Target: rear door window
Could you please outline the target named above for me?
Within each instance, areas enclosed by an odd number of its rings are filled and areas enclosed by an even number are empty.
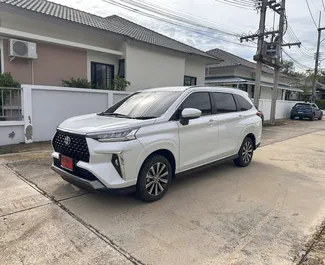
[[[253,105],[243,97],[239,95],[235,94],[234,93],[235,100],[236,98],[237,107],[239,111],[246,111],[252,109]]]
[[[213,100],[216,105],[217,111],[217,113],[223,113],[236,112],[237,110],[237,106],[234,98],[232,94],[228,93],[222,93],[217,92],[213,93]]]

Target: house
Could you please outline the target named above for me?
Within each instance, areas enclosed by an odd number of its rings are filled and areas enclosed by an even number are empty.
[[[256,64],[245,59],[220,49],[214,49],[207,52],[207,53],[223,60],[221,63],[208,65],[206,68],[206,84],[232,86],[248,92],[251,97],[254,98],[255,76]],[[303,92],[303,90],[294,87],[297,82],[296,79],[281,74],[279,82],[279,89],[278,98],[279,100],[283,99],[298,100],[298,92]],[[261,88],[260,99],[271,99],[272,97],[273,80],[274,76],[274,70],[266,66],[263,65],[261,81]]]
[[[23,84],[61,86],[61,79],[66,80],[72,78],[87,78],[95,88],[107,87],[112,83],[115,75],[122,77],[129,81],[132,85],[127,89],[131,91],[156,86],[203,85],[205,81],[205,68],[207,64],[217,64],[222,61],[214,57],[214,56],[153,31],[118,16],[101,17],[44,0],[0,0],[0,30],[1,72],[11,72],[15,79]]]

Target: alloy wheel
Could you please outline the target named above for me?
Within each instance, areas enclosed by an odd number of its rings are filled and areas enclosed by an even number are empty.
[[[146,176],[146,189],[148,193],[152,196],[157,196],[161,194],[165,189],[167,186],[169,180],[168,175],[169,175],[168,168],[165,164],[161,162],[157,162],[151,166]]]
[[[252,158],[253,152],[253,147],[250,141],[247,141],[244,145],[242,151],[242,157],[245,164],[246,162],[246,164],[250,162]]]

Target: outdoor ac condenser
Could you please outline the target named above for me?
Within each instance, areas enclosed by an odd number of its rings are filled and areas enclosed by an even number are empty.
[[[37,59],[37,47],[36,43],[19,40],[14,39],[10,39],[9,42],[9,56],[11,57],[15,57],[31,59]]]

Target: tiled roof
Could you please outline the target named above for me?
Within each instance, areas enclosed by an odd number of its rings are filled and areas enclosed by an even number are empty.
[[[193,54],[216,59],[215,58],[202,51],[188,45],[182,43],[144,27],[118,16],[111,16],[106,18],[85,12],[45,0],[0,0],[0,7],[4,4],[13,6],[18,9],[22,9],[26,11],[41,13],[50,16],[84,25],[118,34],[143,42],[166,48],[190,54]]]
[[[237,66],[241,65],[249,68],[254,69],[256,68],[256,63],[252,62],[233,54],[217,48],[206,52],[209,54],[223,60],[224,61],[219,64],[215,65],[212,66],[215,67],[222,67],[233,66]],[[263,72],[274,74],[274,70],[266,66],[263,66]]]

